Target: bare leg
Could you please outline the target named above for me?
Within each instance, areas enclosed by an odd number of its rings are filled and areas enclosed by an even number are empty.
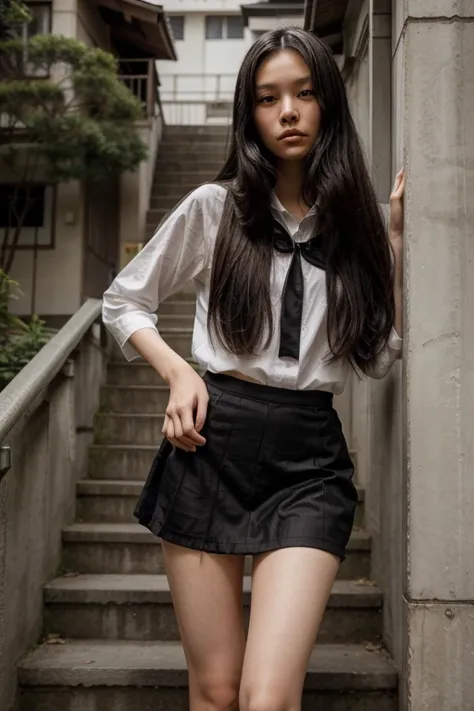
[[[164,560],[189,673],[190,711],[236,711],[238,707],[238,697],[245,644],[242,616],[242,588],[244,565],[244,556],[232,555],[215,555],[189,549],[162,541]]]
[[[240,691],[240,711],[300,711],[304,680],[309,659],[339,566],[339,558],[331,554],[315,549],[301,547],[282,549],[258,556],[255,560],[253,574],[251,616]]]

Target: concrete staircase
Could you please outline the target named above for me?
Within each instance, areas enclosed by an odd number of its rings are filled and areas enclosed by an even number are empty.
[[[157,224],[176,204],[182,197],[202,183],[213,179],[223,164],[226,155],[228,126],[207,126],[203,127],[187,126],[166,127],[166,132],[158,156],[154,183],[151,195],[150,208],[147,215],[146,234],[147,240],[151,237]]]
[[[133,509],[160,439],[163,414],[169,390],[147,364],[125,362],[117,356],[109,365],[107,384],[103,389],[100,410],[96,415],[94,444],[90,447],[89,478],[77,483],[76,521],[63,531],[63,569],[44,589],[44,641],[19,665],[20,711],[97,711],[108,708],[118,711],[183,711],[188,710],[186,669],[167,582],[163,572],[160,541],[133,520]],[[340,570],[307,675],[303,711],[397,711],[397,674],[380,642],[382,623],[382,594],[369,579],[371,542],[364,528],[364,493],[361,489],[356,525],[345,561]],[[211,149],[208,132],[191,133],[168,129],[172,151],[167,143],[163,146],[158,164],[156,186],[165,185],[165,176],[182,175],[194,164],[202,168]],[[160,331],[170,345],[184,356],[189,358],[194,304],[188,293],[181,293],[160,306]],[[180,188],[170,194],[168,206],[151,208],[150,227],[158,210],[168,210],[180,195]],[[245,581],[244,620],[248,619],[250,599],[249,565]],[[218,162],[213,148],[208,162]],[[161,201],[157,188],[152,199]],[[194,172],[194,185],[200,182]]]

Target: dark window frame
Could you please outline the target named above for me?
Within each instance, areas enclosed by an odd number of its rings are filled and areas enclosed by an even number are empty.
[[[205,39],[210,41],[227,40],[242,40],[245,36],[243,19],[241,15],[232,15],[217,14],[213,15],[205,15]],[[229,20],[240,20],[242,25],[238,28],[242,31],[237,35],[229,36]],[[209,26],[212,21],[220,21],[220,36],[210,36],[210,28]]]
[[[169,15],[170,26],[172,30],[174,39],[178,41],[183,41],[185,38],[185,31],[186,19],[184,14],[179,15]],[[179,30],[175,33],[175,29],[173,26],[173,21],[178,21]]]
[[[56,223],[57,201],[57,185],[43,181],[33,181],[27,185],[34,188],[37,187],[43,189],[43,204],[42,208],[43,216],[43,225],[30,226],[26,225],[22,230],[46,229],[45,224],[50,218],[50,224],[47,244],[26,244],[22,243],[22,235],[20,235],[20,240],[16,248],[19,250],[54,250],[56,246]],[[7,188],[15,189],[19,186],[21,190],[24,184],[11,182],[0,183],[0,202],[4,202],[4,189]],[[0,243],[3,239],[8,225],[0,225]],[[51,190],[50,207],[50,215],[47,214],[48,199],[47,190]]]

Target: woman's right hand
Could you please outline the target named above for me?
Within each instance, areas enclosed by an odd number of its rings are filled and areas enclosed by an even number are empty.
[[[209,397],[205,382],[188,363],[184,363],[182,368],[169,380],[170,390],[170,397],[165,413],[164,424],[162,430],[163,435],[175,446],[189,452],[196,452],[196,446],[201,446],[206,443],[206,439],[199,434],[205,422]]]

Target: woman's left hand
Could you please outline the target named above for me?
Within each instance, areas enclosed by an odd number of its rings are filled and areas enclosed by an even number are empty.
[[[405,179],[405,173],[403,168],[397,173],[392,193],[391,192],[390,198],[389,237],[393,248],[396,252],[400,252],[403,247],[404,219],[404,201]]]

